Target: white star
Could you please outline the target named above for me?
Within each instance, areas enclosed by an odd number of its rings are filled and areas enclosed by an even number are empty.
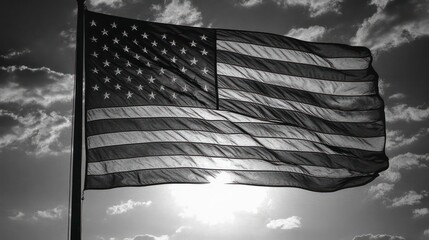
[[[114,44],[118,44],[119,42],[119,40],[115,37],[113,40]]]
[[[141,75],[142,74],[142,70],[139,68],[138,67],[137,74],[137,75]]]
[[[119,57],[118,53],[115,53],[115,58],[119,59]]]
[[[155,99],[155,95],[152,91],[151,94],[149,94],[150,99]]]
[[[147,61],[146,66],[150,67],[151,65],[149,61],[148,63]]]
[[[204,35],[200,36],[201,40],[206,40],[208,38]]]
[[[191,61],[191,65],[195,65],[198,61],[199,60],[195,59],[195,56]]]
[[[204,86],[204,91],[208,92],[208,88],[206,84]]]
[[[135,58],[138,60],[139,60],[140,56],[136,53],[134,57]]]
[[[204,69],[202,69],[203,74],[207,74],[208,72],[208,71],[205,66]]]
[[[161,75],[165,73],[165,71],[162,67],[160,70],[160,73],[159,74]]]
[[[104,83],[106,83],[110,82],[110,78],[106,76],[104,79]]]
[[[131,82],[132,80],[130,76],[128,76],[127,79],[128,82]]]
[[[204,49],[201,51],[202,55],[207,55],[208,52]]]
[[[115,75],[117,75],[121,74],[122,69],[121,71],[118,67],[115,71]]]
[[[192,47],[196,47],[196,43],[197,42],[193,41],[190,43]]]
[[[138,42],[135,38],[133,41],[134,44],[138,45]]]
[[[123,50],[126,52],[129,52],[129,49],[126,45]]]
[[[171,46],[175,46],[176,44],[175,40],[174,40],[170,42]]]
[[[167,54],[167,50],[165,48],[160,52],[164,55]]]
[[[171,81],[172,83],[176,82],[177,78],[176,77],[172,77]]]
[[[186,83],[183,88],[182,87],[183,92],[187,92],[188,90]]]
[[[96,23],[93,19],[91,22],[91,26],[96,26]]]
[[[166,34],[163,34],[162,37],[162,39],[166,39]]]
[[[136,25],[132,25],[131,28],[133,30],[137,30],[137,26]]]
[[[108,31],[105,29],[102,30],[102,35],[108,35]]]
[[[173,93],[172,96],[173,99],[176,99],[177,98],[176,93]]]
[[[183,49],[180,49],[181,54],[186,54],[186,50],[187,51],[185,48],[181,48]]]
[[[122,33],[122,34],[124,37],[128,37],[128,33],[124,30]]]
[[[96,58],[98,58],[98,54],[94,51],[91,55],[95,57]]]
[[[115,87],[115,89],[120,90],[121,88],[122,87],[118,84],[116,84]]]
[[[110,95],[110,93],[105,92],[104,97],[104,99],[108,99]]]
[[[112,28],[116,28],[117,26],[115,22],[114,21],[111,25]]]
[[[103,63],[104,67],[110,66],[110,62],[107,61],[107,58]]]
[[[159,58],[156,56],[155,55],[153,59],[155,60],[153,61],[158,61]]]
[[[175,63],[177,60],[175,56],[174,55],[172,59],[171,57],[171,62]]]
[[[153,76],[149,76],[151,77],[148,79],[150,83],[154,83],[155,79]]]
[[[153,46],[157,46],[157,42],[155,40],[151,43],[152,45]]]
[[[131,65],[130,61],[127,61],[126,65],[127,67],[131,67]]]
[[[146,48],[145,46],[142,50],[143,52],[148,53],[147,49]]]
[[[143,90],[143,86],[140,84],[141,85],[137,86],[137,88],[139,91]]]
[[[132,92],[128,91],[129,92],[125,95],[127,95],[127,99],[131,98],[133,94]]]
[[[94,37],[94,35],[91,39],[92,42],[97,42],[97,38]]]
[[[140,35],[145,39],[149,38],[148,37],[148,36],[145,31],[143,34]]]
[[[160,91],[164,91],[165,89],[163,85],[160,86]]]
[[[103,51],[108,51],[108,47],[109,46],[105,45],[102,47]]]
[[[98,91],[99,87],[97,84],[92,87],[94,91]]]
[[[97,72],[99,71],[95,68],[91,70],[93,71],[92,72],[95,74],[99,73]]]
[[[182,65],[181,71],[184,73],[188,70],[183,66]]]

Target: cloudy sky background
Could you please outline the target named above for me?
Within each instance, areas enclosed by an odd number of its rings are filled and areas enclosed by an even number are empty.
[[[83,227],[83,239],[94,240],[271,239],[312,240],[410,240],[429,239],[429,150],[428,146],[429,130],[429,0],[381,0],[363,1],[341,0],[174,0],[157,1],[145,0],[89,0],[87,5],[90,10],[131,18],[177,24],[206,27],[250,30],[274,33],[311,41],[332,42],[366,46],[372,50],[375,59],[373,64],[380,77],[380,87],[386,104],[387,132],[387,153],[390,158],[390,168],[373,182],[365,186],[331,193],[318,193],[297,189],[241,186],[205,185],[171,185],[92,191],[85,192],[82,221]],[[48,0],[40,1],[8,0],[3,2],[0,11],[0,142],[0,239],[17,239],[51,240],[66,239],[71,129],[76,21],[76,3],[72,0]]]

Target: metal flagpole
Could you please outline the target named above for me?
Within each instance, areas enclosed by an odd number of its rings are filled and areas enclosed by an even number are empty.
[[[73,163],[72,178],[71,217],[70,240],[81,240],[81,193],[82,189],[81,187],[82,157],[82,143],[83,99],[83,57],[84,35],[84,20],[85,0],[76,0],[78,5],[77,24],[76,48],[75,71],[75,93],[74,104],[73,149],[72,155]]]

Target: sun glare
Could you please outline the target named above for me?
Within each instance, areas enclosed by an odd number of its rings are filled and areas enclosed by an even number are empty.
[[[203,223],[211,225],[226,223],[232,223],[235,218],[235,214],[239,212],[244,212],[252,214],[256,214],[267,198],[267,192],[266,188],[241,185],[228,185],[229,181],[228,175],[220,175],[212,180],[210,184],[194,185],[176,185],[170,189],[178,206],[181,209],[180,216],[184,218],[194,218]]]

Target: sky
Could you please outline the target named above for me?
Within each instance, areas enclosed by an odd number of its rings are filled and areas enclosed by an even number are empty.
[[[196,240],[207,239],[370,240],[418,240],[429,239],[429,104],[429,53],[429,0],[373,0],[369,1],[335,0],[187,0],[87,0],[87,8],[93,11],[119,16],[166,23],[215,28],[240,29],[273,33],[311,41],[340,43],[370,47],[374,57],[373,65],[380,77],[380,90],[386,105],[387,137],[386,152],[390,159],[390,167],[374,181],[364,186],[327,193],[318,193],[300,189],[213,184],[205,185],[167,185],[84,191],[82,218],[82,240]],[[55,240],[67,238],[71,136],[77,6],[74,0],[49,0],[39,1],[5,0],[0,9],[0,164],[0,240]]]

